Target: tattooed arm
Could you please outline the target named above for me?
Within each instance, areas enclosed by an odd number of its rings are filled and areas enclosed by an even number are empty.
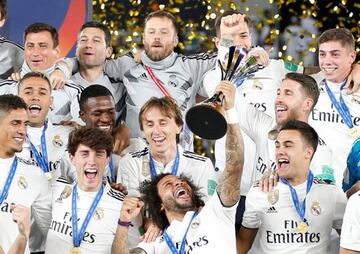
[[[224,95],[224,107],[226,111],[228,124],[228,128],[226,140],[226,164],[225,169],[220,178],[217,190],[220,200],[224,206],[232,206],[240,199],[240,182],[243,170],[244,156],[244,149],[243,140],[237,118],[237,114],[234,105],[235,96],[236,90],[235,86],[228,81],[221,81],[216,90],[221,91]]]

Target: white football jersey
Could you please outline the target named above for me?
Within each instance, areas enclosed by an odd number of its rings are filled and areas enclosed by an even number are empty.
[[[352,195],[349,199],[347,203],[342,226],[341,230],[340,245],[343,248],[354,251],[360,251],[360,190],[358,192]]]
[[[334,174],[337,184],[341,186],[343,177],[343,173],[346,167],[346,160],[352,146],[352,145],[356,138],[351,135],[349,127],[345,124],[340,115],[331,101],[326,91],[324,83],[319,80],[318,85],[319,83],[320,95],[319,100],[309,118],[309,122],[321,136],[332,151],[333,155]],[[347,94],[348,90],[346,88],[341,91],[342,97],[350,111],[352,122],[355,127],[360,128],[360,93]],[[329,82],[327,82],[330,89],[333,93],[336,99],[339,100],[340,92],[340,84],[336,84]]]
[[[45,237],[50,224],[51,214],[51,194],[47,180],[39,168],[26,164],[19,160],[18,162],[17,168],[7,196],[1,205],[0,210],[0,226],[1,230],[0,237],[0,245],[6,253],[7,253],[11,245],[15,240],[18,233],[18,225],[13,221],[10,209],[10,204],[19,204],[31,208],[31,220],[35,222],[40,230],[40,232],[36,232],[36,237],[31,229],[30,233],[29,246],[32,247],[34,240],[34,236],[37,239]],[[7,159],[0,159],[0,166],[2,170],[0,170],[0,191],[2,192],[12,164],[14,159],[14,157]],[[29,247],[26,247],[25,253],[30,253]],[[31,251],[36,251],[33,247]]]
[[[112,244],[116,233],[120,213],[124,196],[121,192],[111,189],[109,185],[105,185],[103,194],[93,215],[86,229],[80,245],[80,249],[82,253],[92,253],[96,254],[101,253],[110,253]],[[46,242],[46,253],[62,254],[66,253],[70,253],[73,246],[72,233],[72,194],[73,186],[64,182],[61,184],[62,178],[59,178],[57,186],[53,189],[52,208],[52,218]],[[78,230],[79,230],[95,197],[98,192],[86,192],[78,188],[77,208],[78,214]]]
[[[340,229],[342,224],[342,219],[347,200],[345,195],[339,187],[335,185],[328,184],[322,181],[314,180],[312,187],[306,197],[306,205],[305,216],[309,225],[307,233],[300,233],[297,228],[297,224],[301,220],[294,206],[291,193],[288,186],[280,182],[271,193],[262,193],[258,187],[252,187],[247,196],[246,203],[246,208],[242,223],[243,227],[253,229],[258,229],[257,235],[252,246],[252,253],[300,253],[319,254],[330,253],[330,235],[332,228],[336,229]],[[301,203],[306,195],[307,181],[294,187]]]
[[[231,207],[224,207],[221,202],[217,194],[214,194],[201,210],[197,216],[192,221],[186,236],[185,249],[185,253],[200,254],[217,253],[236,254],[235,226],[234,228],[236,210],[237,204]],[[178,251],[179,251],[186,230],[194,213],[193,211],[189,211],[185,215],[182,221],[173,220],[166,230]],[[159,236],[154,242],[148,243],[142,242],[137,246],[141,248],[148,254],[167,254],[171,252],[163,236]]]

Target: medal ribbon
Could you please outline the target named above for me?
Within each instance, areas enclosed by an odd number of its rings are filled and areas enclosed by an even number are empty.
[[[0,200],[0,205],[1,205],[7,196],[9,189],[14,177],[16,171],[18,160],[16,156],[15,157],[12,163],[7,179],[6,179],[4,187],[2,193],[1,191]]]
[[[110,154],[109,166],[110,174],[112,183],[115,183],[116,182],[114,169],[113,166],[113,162],[112,157]]]
[[[340,95],[339,100],[338,102],[333,93],[330,89],[325,79],[324,79],[323,83],[324,82],[327,93],[331,101],[335,107],[337,111],[340,115],[344,121],[344,122],[349,128],[350,129],[354,127],[351,117],[351,113],[344,100],[342,97],[341,91],[345,86],[346,80],[341,84],[340,91]]]
[[[288,185],[289,188],[291,193],[293,202],[297,212],[301,219],[304,223],[307,223],[307,221],[305,217],[306,205],[306,197],[312,186],[314,177],[313,173],[310,170],[309,172],[307,181],[307,185],[305,197],[302,203],[300,204],[298,196],[296,191],[288,182],[285,178],[281,177],[280,178],[281,182],[287,185]]]
[[[154,179],[157,175],[154,160],[153,160],[151,155],[149,151],[149,162],[151,178]],[[177,175],[179,164],[179,153],[177,149],[176,155],[172,169],[171,175]]]
[[[166,230],[164,231],[163,236],[168,246],[172,253],[173,254],[184,254],[185,252],[185,242],[188,231],[193,220],[198,214],[198,212],[194,212],[190,221],[188,225],[181,243],[180,249],[179,253],[177,250],[174,243],[172,241]]]
[[[78,231],[78,227],[77,206],[77,184],[75,184],[73,188],[72,195],[72,218],[73,240],[73,246],[76,247],[80,247],[81,242],[86,229],[89,223],[102,196],[104,188],[102,184],[101,186],[93,201],[80,229],[80,231]]]
[[[31,141],[28,135],[28,138],[30,143],[31,149],[31,150],[33,153],[36,161],[44,173],[46,173],[50,171],[49,168],[47,152],[46,139],[45,134],[48,125],[46,120],[41,137],[41,156],[40,154],[33,143]]]

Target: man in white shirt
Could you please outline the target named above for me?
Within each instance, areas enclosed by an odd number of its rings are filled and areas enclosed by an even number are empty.
[[[206,200],[214,193],[216,186],[216,178],[214,168],[210,159],[185,150],[178,144],[180,134],[184,124],[180,108],[172,98],[168,97],[158,98],[154,97],[147,101],[140,110],[139,121],[140,129],[142,130],[149,146],[139,151],[126,154],[119,162],[118,173],[118,182],[122,183],[127,189],[131,196],[140,196],[139,187],[147,180],[154,178],[157,174],[170,173],[177,176],[183,174],[191,178]],[[142,239],[146,241],[151,233],[147,232]],[[134,238],[130,243],[135,246],[139,240]],[[143,224],[140,217],[135,226],[140,226]]]
[[[69,134],[68,148],[71,160],[76,168],[77,178],[77,183],[70,184],[61,178],[58,179],[58,185],[53,189],[52,208],[52,218],[46,242],[46,253],[57,253],[61,254],[66,253],[110,253],[113,240],[116,232],[118,219],[122,205],[124,194],[112,189],[109,185],[103,182],[103,176],[106,165],[109,163],[109,158],[112,148],[112,137],[107,133],[97,128],[80,127]],[[120,253],[116,251],[112,253]]]
[[[29,72],[19,81],[18,90],[18,94],[25,101],[28,106],[29,125],[28,128],[27,139],[23,146],[22,152],[17,154],[20,160],[29,165],[35,165],[39,167],[48,179],[51,184],[54,184],[57,178],[62,174],[61,170],[61,166],[64,156],[67,156],[66,151],[68,136],[72,128],[68,126],[54,125],[48,117],[49,110],[53,102],[52,89],[50,82],[47,76],[39,72]]]
[[[19,231],[16,219],[20,216],[26,216],[27,209],[31,209],[31,216],[38,226],[40,230],[38,237],[45,237],[48,229],[50,220],[49,216],[50,212],[48,205],[50,198],[50,191],[45,177],[39,168],[24,163],[16,157],[16,153],[21,151],[26,137],[26,126],[28,122],[27,107],[26,103],[20,98],[14,95],[1,95],[0,98],[0,159],[0,186],[1,191],[0,202],[0,226],[1,230],[0,239],[0,247],[7,253],[12,243],[16,240]],[[34,235],[30,230],[30,244]],[[30,253],[28,245],[24,253]],[[18,221],[20,224],[23,220]]]
[[[318,80],[320,92],[319,100],[310,116],[309,122],[320,134],[333,153],[334,169],[334,173],[337,184],[341,186],[343,176],[343,172],[346,167],[346,159],[349,152],[355,139],[360,136],[360,93],[356,92],[351,94],[348,87],[344,86],[352,69],[352,65],[356,58],[355,43],[355,39],[349,30],[345,28],[338,28],[325,31],[319,38],[318,45],[319,51],[318,55],[319,65],[322,71],[322,77]]]
[[[234,224],[236,207],[239,197],[239,182],[241,177],[243,162],[243,144],[239,128],[237,124],[237,116],[234,107],[234,94],[235,88],[228,84],[228,88],[222,90],[225,95],[225,107],[228,118],[227,165],[220,180],[215,193],[200,210],[204,203],[199,197],[200,193],[187,177],[164,174],[155,176],[151,181],[147,181],[141,188],[142,197],[150,215],[158,227],[164,230],[163,236],[157,238],[155,242],[147,243],[141,242],[136,249],[129,250],[127,244],[128,223],[139,213],[143,203],[136,197],[126,198],[123,205],[116,239],[113,245],[113,250],[120,249],[122,253],[145,253],[149,254],[156,253],[236,253]],[[159,143],[164,142],[164,138],[154,135],[153,142]],[[146,122],[152,127],[152,122]]]
[[[332,228],[341,230],[342,219],[347,200],[341,189],[333,183],[328,183],[322,180],[316,180],[311,170],[310,164],[319,142],[317,133],[311,126],[304,122],[293,119],[282,126],[277,137],[275,154],[278,173],[280,177],[280,181],[274,190],[269,193],[261,192],[258,186],[254,186],[247,195],[245,211],[241,229],[237,237],[238,253],[246,253],[252,247],[253,253],[330,253],[330,236]]]

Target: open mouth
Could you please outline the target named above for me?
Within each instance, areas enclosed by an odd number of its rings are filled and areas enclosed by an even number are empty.
[[[177,188],[174,192],[174,196],[175,198],[184,199],[189,199],[190,197],[190,196],[186,190],[187,189],[185,189],[181,187]]]
[[[324,73],[329,74],[330,74],[337,70],[337,67],[323,67],[322,70]]]
[[[95,179],[98,173],[99,172],[95,169],[86,169],[84,172],[85,175],[87,179],[91,179],[89,180]]]
[[[17,144],[21,144],[20,145],[24,143],[25,139],[26,138],[22,136],[18,136],[13,138]]]
[[[39,115],[41,110],[41,106],[37,104],[33,104],[29,106],[28,109],[29,112],[31,116],[35,116],[35,117]]]
[[[277,164],[278,162],[278,169],[280,169],[288,165],[289,164],[289,160],[285,159],[278,159]]]
[[[160,145],[164,143],[166,139],[163,137],[157,137],[152,139],[153,141],[156,145]]]

